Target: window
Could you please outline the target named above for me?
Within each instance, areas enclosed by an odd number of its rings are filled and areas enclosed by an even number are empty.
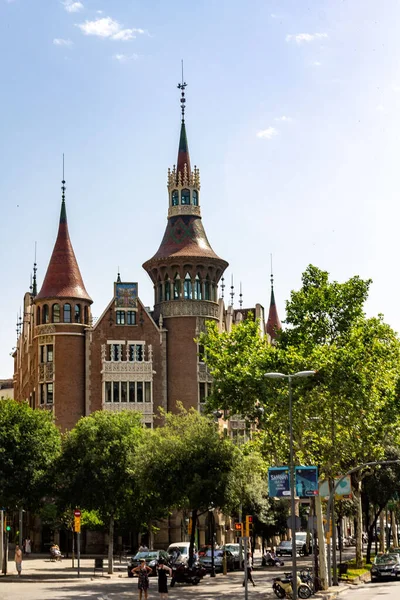
[[[135,402],[136,398],[135,387],[135,383],[134,381],[130,381],[129,384],[129,402]]]
[[[164,298],[165,296],[165,301],[169,301],[171,298],[171,287],[169,278],[166,276],[164,285],[165,287],[165,291]]]
[[[192,285],[190,275],[188,272],[185,276],[184,285],[184,299],[192,299]]]
[[[127,314],[127,324],[130,325],[135,325],[136,323],[136,312],[134,311],[128,311]]]
[[[204,345],[200,344],[198,346],[198,361],[200,362],[204,362],[204,358],[205,350]]]
[[[46,400],[47,404],[52,404],[53,402],[53,383],[48,383],[46,384],[47,388],[47,395]]]
[[[200,274],[197,274],[195,280],[195,287],[194,296],[196,300],[201,300],[202,298],[202,288],[201,281],[199,275]]]
[[[80,323],[81,321],[81,306],[80,304],[76,304],[74,308],[74,322],[76,323]]]
[[[43,324],[47,324],[49,321],[49,308],[47,304],[46,303],[43,307],[42,322]]]
[[[206,384],[204,383],[199,383],[199,399],[200,403],[205,403],[206,399]]]
[[[143,402],[143,382],[138,382],[140,381],[136,382],[137,387],[136,390],[136,401],[139,402]]]
[[[158,301],[161,302],[163,301],[163,285],[160,281],[158,284]]]
[[[193,200],[193,204],[194,206],[198,206],[198,192],[197,190],[193,190],[192,195]]]
[[[173,190],[172,195],[172,206],[177,206],[179,203],[179,194],[178,190]]]
[[[113,402],[119,402],[119,382],[113,382]]]
[[[138,343],[140,344],[129,344],[129,361],[134,362],[140,362],[144,360],[144,344]]]
[[[111,382],[105,382],[105,402],[111,403],[112,401],[112,393]]]
[[[42,345],[40,347],[40,363],[44,363],[45,361],[45,347],[46,346]]]
[[[47,353],[47,362],[53,362],[53,345],[47,345],[46,349]]]
[[[45,403],[45,384],[40,384],[39,387],[39,397],[40,403],[41,405]]]
[[[210,300],[210,285],[209,276],[207,275],[205,283],[205,300]]]
[[[151,382],[146,382],[144,383],[145,387],[145,402],[151,402]]]
[[[89,323],[89,310],[87,306],[85,306],[84,309],[84,323],[87,324]]]
[[[119,325],[125,325],[125,311],[116,311],[116,324]]]
[[[176,300],[180,298],[181,288],[181,283],[180,279],[179,274],[176,274],[174,280],[174,300]]]
[[[65,323],[71,323],[71,305],[67,303],[67,304],[64,305],[64,319],[63,319]]]
[[[110,353],[111,357],[111,361],[121,361],[122,359],[122,344],[111,344],[111,348]]]
[[[37,310],[37,317],[36,324],[39,325],[40,325],[40,307],[38,307]]]
[[[189,205],[190,203],[190,190],[186,189],[183,189],[181,192],[181,204],[184,205]]]
[[[127,382],[121,382],[121,397],[120,401],[123,402],[127,402]]]
[[[59,323],[60,321],[60,305],[58,304],[54,304],[52,307],[52,322],[55,323]]]

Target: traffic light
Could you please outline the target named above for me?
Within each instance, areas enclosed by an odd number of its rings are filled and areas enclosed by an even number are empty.
[[[239,522],[235,522],[235,530],[238,537],[243,537],[243,523]]]
[[[11,530],[11,526],[7,525],[6,527],[6,531],[9,532]]]
[[[188,526],[187,527],[187,531],[188,535],[191,535],[192,533],[193,523],[192,518],[189,518]]]
[[[250,537],[252,536],[253,528],[253,516],[249,515],[246,516],[245,527],[245,537]]]

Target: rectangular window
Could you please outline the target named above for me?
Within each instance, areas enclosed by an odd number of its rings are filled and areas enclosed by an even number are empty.
[[[45,384],[40,384],[39,387],[40,403],[41,405],[45,403]]]
[[[204,345],[200,344],[198,346],[198,361],[202,363],[204,362],[204,356],[205,350]]]
[[[135,390],[135,382],[131,381],[129,383],[129,402],[135,402],[136,397]]]
[[[116,324],[119,325],[125,325],[125,311],[116,311]]]
[[[47,362],[53,362],[53,345],[47,345]]]
[[[46,384],[47,388],[47,395],[46,400],[47,404],[52,404],[53,402],[53,383],[48,383]]]
[[[127,402],[127,382],[121,382],[121,402]]]
[[[137,382],[137,402],[143,402],[143,382]]]
[[[44,363],[45,361],[45,346],[41,345],[40,348],[40,363]]]
[[[206,384],[204,383],[199,383],[199,399],[200,403],[204,403],[206,400]]]
[[[151,382],[146,382],[144,383],[145,387],[145,402],[151,402]]]
[[[129,347],[129,361],[138,361],[140,362],[144,360],[144,353],[143,348],[144,344],[130,344]]]
[[[105,402],[111,403],[112,401],[112,391],[111,382],[105,382]]]
[[[113,382],[113,401],[114,403],[120,401],[119,386],[119,382]]]
[[[122,345],[120,344],[111,344],[111,361],[121,361],[122,359]]]
[[[136,311],[128,311],[127,314],[127,324],[130,325],[135,325],[136,323]]]

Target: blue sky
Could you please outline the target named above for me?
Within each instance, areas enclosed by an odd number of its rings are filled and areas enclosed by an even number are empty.
[[[99,316],[111,298],[118,265],[123,279],[138,281],[140,297],[147,306],[152,304],[152,284],[140,265],[156,252],[165,228],[168,201],[166,189],[167,168],[176,162],[180,117],[179,98],[180,60],[184,58],[187,87],[187,127],[192,163],[200,168],[202,184],[201,206],[205,227],[213,249],[230,263],[226,278],[242,281],[244,305],[269,304],[269,255],[273,253],[276,297],[282,319],[289,291],[299,287],[302,272],[310,262],[329,271],[334,279],[343,280],[355,274],[374,279],[367,313],[382,313],[395,329],[400,330],[398,266],[400,97],[399,23],[400,5],[396,0],[309,0],[200,0],[193,2],[174,0],[0,0],[1,125],[0,136],[1,282],[0,377],[11,376],[13,368],[9,354],[15,343],[15,319],[30,281],[35,240],[38,244],[38,279],[42,281],[55,240],[60,206],[63,151],[66,163],[67,207],[71,237],[87,289],[94,300],[93,315]]]

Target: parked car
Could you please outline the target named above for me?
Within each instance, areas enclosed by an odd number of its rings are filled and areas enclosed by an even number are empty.
[[[276,555],[279,556],[292,555],[292,542],[291,540],[287,540],[285,541],[281,541],[276,550]],[[300,555],[303,554],[304,549],[303,548],[304,544],[300,541],[301,542],[296,542],[296,554]]]
[[[385,578],[394,578],[398,579],[400,575],[400,558],[399,554],[391,553],[377,556],[371,569],[371,582],[376,581]]]
[[[162,550],[147,550],[139,552],[132,557],[128,558],[128,563],[127,567],[128,573],[128,577],[133,577],[132,569],[140,565],[141,560],[145,559],[148,566],[152,568],[152,572],[148,574],[151,576],[156,575],[156,569],[158,562],[160,559],[164,560],[167,565],[170,566],[170,555],[166,551]]]
[[[235,568],[239,569],[240,567],[240,544],[234,543],[229,543],[222,546],[221,547],[221,551],[227,550],[225,551],[231,552],[234,557],[235,561]],[[243,559],[243,547],[242,549],[242,561]]]
[[[171,562],[187,562],[189,558],[189,552],[190,542],[177,542],[169,545],[167,552],[169,554],[169,558]],[[194,545],[194,553],[197,560],[197,549]]]
[[[224,552],[220,549],[214,549],[214,565],[215,571],[223,572],[223,562]],[[199,564],[203,566],[209,573],[212,568],[212,552],[209,548],[205,554],[206,555],[199,556]],[[227,570],[232,572],[235,568],[235,558],[231,552],[227,550],[225,552],[227,564]]]

